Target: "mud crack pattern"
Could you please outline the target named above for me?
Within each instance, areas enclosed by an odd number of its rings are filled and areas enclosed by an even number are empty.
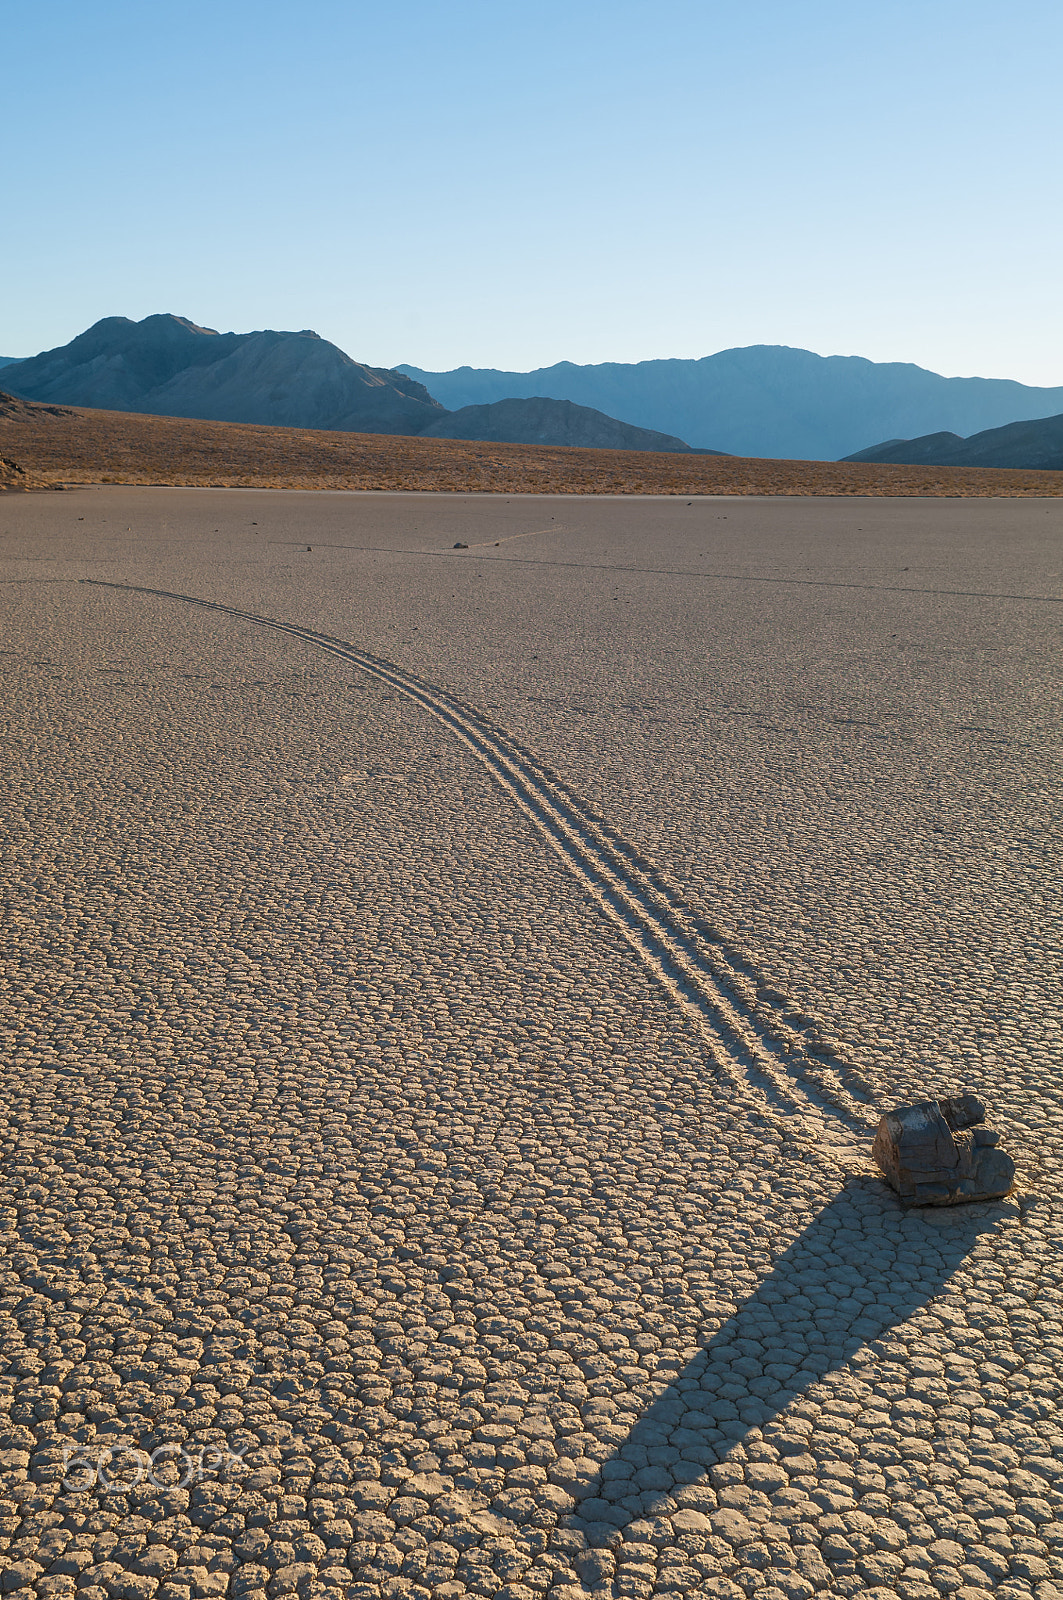
[[[882,1098],[891,1049],[881,980],[815,1023],[798,924],[783,938],[755,926],[758,960],[711,907],[708,852],[679,872],[684,843],[649,847],[626,791],[620,820],[575,753],[570,692],[556,726],[509,687],[502,652],[414,634],[433,614],[394,572],[330,596],[235,533],[231,571],[215,529],[280,513],[254,499],[145,499],[135,551],[124,533],[137,501],[114,494],[62,498],[67,534],[22,496],[4,590],[5,804],[0,1333],[0,1533],[7,1593],[105,1600],[332,1595],[368,1600],[680,1595],[1054,1600],[1062,1588],[1058,1083],[1039,1057],[1014,1045],[993,1076],[994,1114],[1024,1165],[1024,1189],[1007,1204],[928,1216],[902,1213],[851,1144],[851,1132]],[[69,581],[91,576],[219,598],[225,611]],[[436,609],[464,581],[470,628],[479,627],[475,572],[435,560]],[[235,613],[318,618],[331,651]],[[125,1482],[134,1452],[156,1456],[158,1481]],[[585,646],[585,677],[603,685],[618,666]],[[538,652],[564,627],[562,613],[524,635]],[[366,640],[372,670],[342,655],[341,635]],[[122,513],[120,541],[76,521]],[[872,1018],[874,1053],[844,1023]],[[1055,926],[1046,894],[1039,934],[1046,951]],[[211,520],[186,546],[183,516]],[[1038,1003],[1046,1050],[1055,1013]]]

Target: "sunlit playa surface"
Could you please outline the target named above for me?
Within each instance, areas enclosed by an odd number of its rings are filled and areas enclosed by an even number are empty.
[[[19,1596],[184,1600],[207,1596],[534,1600],[602,1596],[1050,1598],[1063,1593],[1059,1396],[1063,988],[1057,795],[1063,520],[1058,501],[313,494],[111,487],[0,498],[6,758],[3,1130],[4,1588]],[[869,1160],[884,1109],[965,1088],[980,1094],[1020,1169],[1008,1199],[942,1211],[903,1210]]]

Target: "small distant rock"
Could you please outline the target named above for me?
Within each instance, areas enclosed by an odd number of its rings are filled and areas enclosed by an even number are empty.
[[[465,549],[469,548],[468,544],[460,541],[457,541],[453,546],[454,549]]]
[[[1002,1197],[1013,1187],[1016,1170],[1013,1160],[998,1145],[999,1133],[984,1126],[986,1107],[971,1093],[894,1110],[882,1117],[873,1146],[873,1157],[900,1198],[909,1204],[941,1206]]]

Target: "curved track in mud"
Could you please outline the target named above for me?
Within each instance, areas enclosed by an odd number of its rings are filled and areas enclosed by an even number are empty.
[[[82,578],[83,583],[195,605],[295,637],[349,663],[416,704],[440,721],[484,766],[559,857],[700,1034],[716,1066],[738,1089],[756,1091],[777,1113],[812,1117],[834,1141],[851,1149],[854,1137],[867,1136],[877,1120],[870,1089],[858,1075],[814,1047],[761,991],[740,957],[684,898],[678,886],[589,807],[555,771],[493,721],[451,693],[349,643],[317,631],[202,598],[148,587]]]

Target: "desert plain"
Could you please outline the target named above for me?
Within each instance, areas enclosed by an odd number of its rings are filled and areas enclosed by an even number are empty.
[[[123,1600],[329,1596],[366,1600],[576,1600],[583,1595],[1002,1600],[1063,1597],[1060,1162],[1063,1130],[1059,792],[1063,514],[1057,499],[313,493],[110,486],[0,498],[5,805],[0,1503],[7,1594]],[[982,1096],[1020,1170],[1008,1199],[945,1210],[903,1210],[869,1161],[871,1133],[885,1108],[969,1087]]]
[[[1055,470],[941,467],[816,460],[788,460],[411,437],[157,416],[25,401],[0,391],[0,488],[70,488],[88,484],[347,491],[584,495],[709,495],[1050,498],[1063,496],[1063,473]]]

